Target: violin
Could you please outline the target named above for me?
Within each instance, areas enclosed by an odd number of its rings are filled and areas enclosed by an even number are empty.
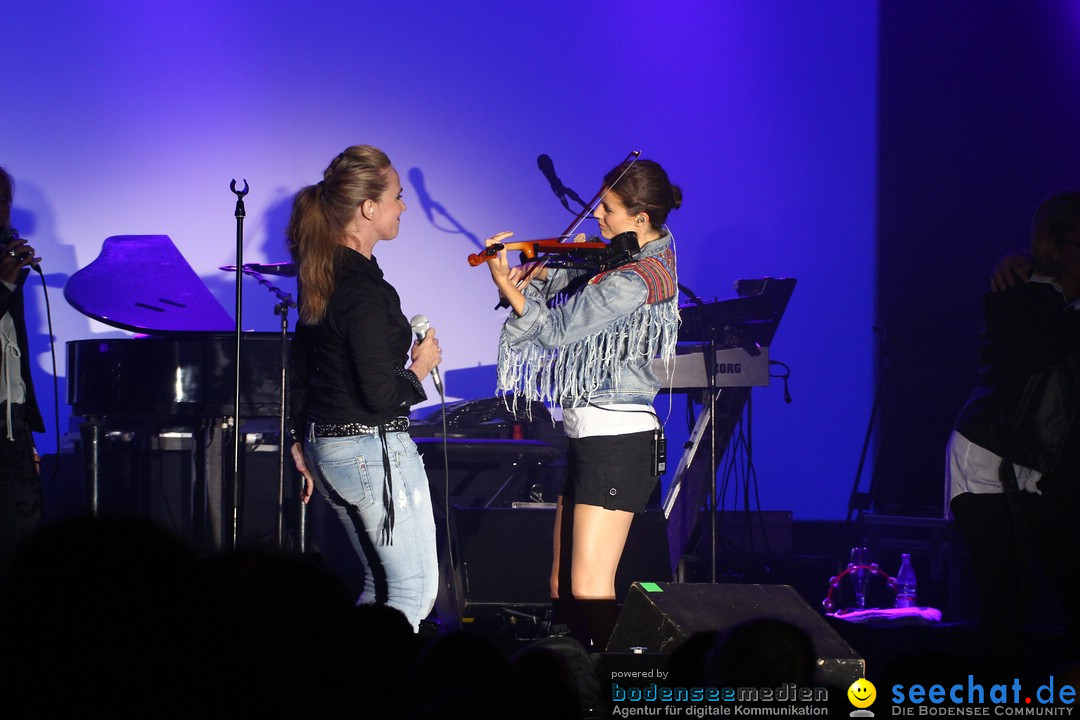
[[[479,253],[470,254],[468,258],[470,266],[475,267],[492,258],[502,249],[513,249],[520,250],[526,259],[535,259],[538,253],[545,253],[544,257],[531,265],[519,282],[519,287],[526,285],[535,273],[546,265],[550,256],[554,255],[572,253],[581,251],[610,252],[615,244],[613,239],[612,247],[602,242],[579,242],[576,236],[574,242],[565,242],[574,232],[584,219],[594,211],[596,207],[612,188],[603,186],[571,223],[564,232],[555,238],[529,241],[519,241],[502,244],[496,243]],[[641,150],[632,150],[622,162],[629,164],[622,174],[640,157]],[[495,309],[509,307],[509,302],[503,297]],[[621,174],[613,185],[623,178]],[[636,247],[636,234],[633,242]]]
[[[601,254],[609,250],[609,245],[598,238],[594,240],[575,241],[568,243],[559,238],[551,239],[520,241],[493,244],[479,253],[473,253],[468,256],[468,261],[471,266],[475,267],[495,257],[500,250],[520,250],[523,264],[526,260],[535,260],[539,254],[586,255]]]

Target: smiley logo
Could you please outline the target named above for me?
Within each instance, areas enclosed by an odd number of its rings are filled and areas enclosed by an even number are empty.
[[[860,678],[850,685],[847,692],[848,698],[852,705],[857,708],[867,708],[876,700],[876,688],[870,681]]]

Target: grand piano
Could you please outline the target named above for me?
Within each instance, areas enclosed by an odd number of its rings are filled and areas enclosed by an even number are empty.
[[[279,432],[287,344],[279,333],[243,332],[240,339],[239,412],[242,450],[236,452],[234,431],[237,339],[233,320],[182,256],[168,235],[129,235],[106,238],[98,258],[72,275],[64,288],[65,299],[81,313],[108,325],[140,335],[132,338],[75,340],[67,343],[67,397],[74,414],[83,418],[80,435],[91,509],[98,513],[107,497],[127,494],[139,513],[163,516],[168,524],[198,547],[215,549],[231,545],[246,519],[248,532],[281,535],[283,518]],[[234,454],[240,459],[240,476],[234,480]],[[278,461],[271,462],[267,450],[278,450]],[[158,474],[156,485],[144,476]]]

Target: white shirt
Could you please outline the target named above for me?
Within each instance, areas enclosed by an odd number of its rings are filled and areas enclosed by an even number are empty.
[[[7,440],[13,440],[11,403],[24,403],[26,391],[21,374],[21,351],[18,345],[15,323],[10,313],[4,313],[0,320],[0,402],[3,406]],[[10,290],[14,291],[16,286],[5,281],[0,281]]]
[[[951,517],[949,506],[951,499],[962,493],[987,494],[1004,493],[998,473],[1002,458],[994,453],[972,442],[958,432],[952,431],[947,445],[945,518]],[[1041,479],[1042,473],[1031,468],[1014,464],[1018,487],[1023,491],[1041,494],[1037,487],[1037,482]]]
[[[5,313],[0,319],[0,402],[5,403],[10,398],[13,403],[25,403],[25,385],[22,379],[20,362],[21,352],[18,346],[16,330],[14,321],[10,313]],[[15,291],[17,286],[5,281],[1,281],[10,291]]]
[[[659,427],[659,422],[651,405],[637,404],[614,404],[601,406],[592,405],[576,408],[563,408],[564,433],[569,438],[579,438],[606,435],[621,435],[654,430]]]

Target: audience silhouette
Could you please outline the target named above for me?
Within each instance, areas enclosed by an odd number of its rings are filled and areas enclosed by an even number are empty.
[[[417,636],[403,613],[387,606],[357,605],[342,580],[315,556],[252,546],[202,557],[167,530],[130,516],[73,517],[47,525],[24,545],[0,583],[0,618],[7,632],[6,652],[0,654],[0,673],[38,714],[105,712],[111,717],[194,717],[210,712],[245,717],[311,717],[404,720],[506,718],[588,720],[611,715],[611,688],[599,680],[595,657],[571,637],[549,636],[509,650],[481,633],[459,630]],[[759,619],[726,629],[694,635],[664,659],[669,684],[689,687],[814,685],[816,654],[807,633],[781,620]],[[837,701],[843,702],[843,689],[832,689]]]

